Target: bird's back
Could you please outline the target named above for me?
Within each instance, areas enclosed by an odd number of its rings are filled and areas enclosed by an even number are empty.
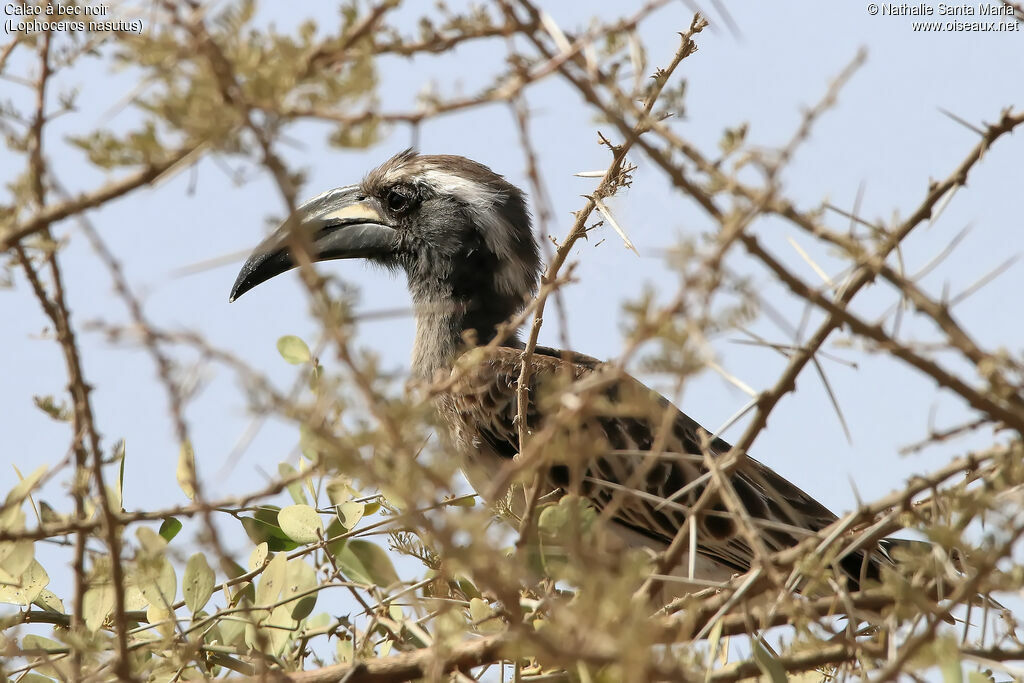
[[[521,459],[516,389],[521,369],[521,348],[473,349],[458,359],[448,389],[439,396],[438,407],[455,449],[462,455],[467,476],[479,493],[490,498],[504,496],[517,470],[540,466],[547,480],[546,502],[571,492],[585,497],[629,543],[663,551],[686,525],[690,511],[705,491],[713,476],[705,463],[705,453],[714,459],[730,450],[730,444],[716,438],[661,396],[624,372],[582,354],[538,347],[531,360],[526,422],[529,438],[538,440],[532,449],[529,441]],[[728,483],[765,549],[772,552],[787,548],[838,519],[832,512],[764,464],[745,456],[728,476]],[[697,515],[696,578],[718,580],[750,569],[756,553],[729,506],[716,493]],[[862,575],[876,579],[881,565],[891,561],[880,547],[866,557],[859,551],[839,559],[840,568],[854,587]]]

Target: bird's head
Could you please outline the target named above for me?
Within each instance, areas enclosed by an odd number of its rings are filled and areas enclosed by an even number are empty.
[[[327,191],[301,205],[294,216],[259,246],[245,263],[230,293],[232,301],[257,285],[298,265],[293,245],[305,244],[311,261],[362,258],[406,272],[414,301],[419,305],[460,307],[465,317],[458,333],[472,327],[483,340],[493,335],[493,327],[521,309],[536,288],[539,265],[538,247],[532,233],[530,217],[522,191],[483,165],[463,157],[444,155],[421,155],[406,150],[369,173],[361,183]]]

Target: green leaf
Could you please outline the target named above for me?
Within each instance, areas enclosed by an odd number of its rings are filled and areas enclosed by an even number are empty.
[[[333,538],[337,539],[327,544],[326,549],[332,556],[337,557],[348,540],[347,538],[337,538],[348,533],[348,530],[344,527],[339,519],[335,518],[330,523],[325,534],[325,538],[329,539]]]
[[[24,529],[26,516],[20,504],[12,504],[8,502],[4,506],[0,506],[0,530],[11,532],[16,532]]]
[[[278,339],[277,344],[277,349],[286,362],[293,364],[300,364],[308,362],[312,359],[311,353],[306,343],[299,337],[292,335],[286,335]]]
[[[22,640],[22,649],[26,651],[35,651],[59,654],[67,649],[66,645],[58,641],[34,634],[28,634]]]
[[[169,543],[180,531],[182,528],[182,523],[174,517],[166,517],[162,522],[158,532],[163,539]]]
[[[944,683],[963,683],[964,680],[963,671],[959,650],[955,643],[950,647],[941,647],[941,640],[936,643],[938,652],[939,666]]]
[[[215,573],[210,567],[203,553],[196,553],[188,560],[183,577],[183,596],[187,607],[194,614],[203,608],[207,603],[212,595],[215,584]]]
[[[196,480],[195,457],[193,448],[190,442],[185,442],[180,446],[177,470],[177,480],[180,488],[189,500],[194,500],[195,494],[194,484]]]
[[[283,532],[291,539],[299,543],[314,543],[319,541],[323,531],[323,525],[319,514],[311,506],[299,504],[287,507],[278,512],[278,521]]]
[[[171,638],[174,634],[175,625],[174,620],[174,616],[171,610],[162,606],[152,603],[147,607],[146,614],[146,620],[151,626],[155,626],[160,635],[165,638]]]
[[[287,463],[280,463],[278,466],[279,474],[282,478],[292,480],[290,484],[287,485],[287,489],[295,504],[309,504],[302,487],[302,480],[295,478],[298,473],[294,467]]]
[[[569,565],[567,557],[566,546],[570,539],[586,539],[597,517],[596,513],[583,498],[573,495],[566,495],[555,504],[544,506],[540,511],[537,521],[539,544],[529,551],[530,560],[537,570],[553,578],[562,578]]]
[[[250,572],[261,568],[266,561],[269,554],[269,548],[266,542],[260,544],[251,552],[248,563],[248,569]]]
[[[253,517],[240,517],[238,521],[242,522],[242,528],[246,529],[246,534],[252,542],[258,545],[262,543],[269,545],[274,538],[270,525]]]
[[[349,501],[339,506],[338,511],[345,527],[350,530],[354,528],[362,518],[365,512],[365,505],[354,501]]]
[[[787,672],[780,662],[768,652],[758,640],[752,638],[751,645],[753,658],[760,669],[773,683],[787,683]]]
[[[596,512],[583,497],[571,495],[565,495],[557,504],[544,507],[541,511],[538,518],[538,528],[545,537],[558,537],[567,533],[575,535],[589,531],[597,517]]]
[[[297,548],[298,544],[291,540],[283,531],[278,524],[276,519],[278,510],[274,508],[269,510],[265,509],[258,510],[253,517],[244,517],[238,518],[250,539],[257,544],[266,543],[270,551],[274,552],[289,551]]]
[[[43,589],[32,603],[47,611],[62,614],[66,613],[63,603],[59,597],[48,589]]]
[[[66,518],[55,510],[50,504],[45,501],[39,501],[38,504],[40,516],[40,520],[42,524],[63,524],[66,520]]]
[[[277,518],[278,514],[281,509],[280,506],[272,505],[260,505],[255,508],[253,515],[256,519],[273,525],[277,525]]]
[[[467,577],[456,577],[455,583],[465,596],[471,599],[474,598],[478,598],[482,597],[480,592],[472,582]]]
[[[54,683],[54,679],[33,672],[29,672],[24,675],[17,678],[18,683]]]
[[[265,645],[265,639],[263,642],[259,642],[256,623],[251,622],[245,622],[244,631],[244,641],[246,648],[251,651],[256,649],[260,645]],[[258,616],[254,613],[249,615],[252,616]]]
[[[241,605],[246,606],[252,606],[255,602],[255,584],[251,581],[245,581],[238,586],[230,596],[229,603],[232,607]]]
[[[26,498],[45,474],[47,470],[46,465],[41,465],[27,477],[23,478],[8,494],[5,502],[5,506],[10,506],[21,502]]]
[[[129,610],[144,610],[148,606],[148,602],[141,589],[138,584],[139,574],[135,572],[126,577],[125,594],[125,608]]]
[[[53,679],[60,681],[66,681],[74,678],[68,658],[60,656],[69,651],[66,644],[35,634],[28,634],[22,640],[21,648],[23,653],[37,657],[35,669],[50,677],[43,680],[53,683]],[[20,682],[28,680],[26,676],[16,679]]]
[[[269,638],[272,653],[276,656],[282,654],[290,642],[299,623],[290,616],[290,609],[286,604],[275,607],[271,614],[264,623],[265,633]]]
[[[227,557],[226,562],[222,562],[222,569],[225,573],[228,579],[233,579],[238,578],[247,573],[246,568]]]
[[[166,551],[167,541],[158,533],[147,527],[139,527],[136,531],[136,535],[141,545],[146,552],[153,555],[160,555]]]
[[[173,604],[176,598],[177,584],[176,573],[172,564],[166,554],[138,559],[138,586],[149,605],[164,609]]]
[[[717,655],[722,634],[724,621],[721,619],[717,619],[708,636],[708,652],[707,671],[709,676],[713,668],[714,662]]]
[[[14,577],[20,577],[29,566],[34,558],[34,542],[30,540],[0,542],[0,570]]]
[[[94,632],[99,629],[113,608],[115,598],[113,586],[109,581],[97,584],[93,584],[87,589],[83,598],[83,611],[85,624],[87,629]]]
[[[232,646],[241,642],[246,630],[247,622],[242,620],[224,619],[217,624],[221,634],[221,641],[223,645]]]
[[[283,553],[278,553],[265,568],[260,576],[256,589],[256,603],[259,607],[277,603],[287,578],[287,556]]]
[[[353,661],[354,655],[354,644],[352,640],[345,637],[338,637],[336,644],[336,655],[338,663],[345,663]]]
[[[350,539],[337,554],[335,558],[337,565],[348,578],[355,582],[385,587],[398,582],[399,578],[386,552],[379,546],[368,541],[357,539]]]
[[[331,624],[333,620],[331,616],[325,612],[322,612],[306,620],[304,627],[305,632],[318,631],[326,631],[327,627]]]
[[[32,604],[39,596],[49,582],[49,577],[42,565],[37,560],[33,559],[19,576],[5,576],[0,583],[0,603],[4,603],[25,606]]]
[[[108,484],[105,488],[107,504],[110,510],[123,511],[123,509],[119,490],[116,486]]]
[[[315,569],[301,558],[296,558],[288,562],[288,569],[283,596],[298,595],[309,592],[318,585]],[[297,599],[289,604],[291,618],[301,620],[310,614],[314,608],[317,600],[317,592],[312,592]]]
[[[504,630],[502,621],[496,615],[494,611],[486,601],[480,598],[471,598],[469,608],[470,616],[478,632],[483,633],[495,633]]]
[[[336,505],[340,505],[354,498],[355,492],[347,478],[337,477],[328,482],[326,489],[328,497],[332,504]]]

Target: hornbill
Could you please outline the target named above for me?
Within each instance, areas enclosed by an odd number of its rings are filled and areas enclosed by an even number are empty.
[[[495,477],[520,453],[517,391],[524,346],[514,333],[484,354],[472,349],[493,341],[505,323],[521,312],[537,289],[540,260],[523,191],[482,164],[456,155],[420,155],[410,150],[391,158],[357,184],[330,190],[302,204],[295,215],[256,249],[241,269],[230,295],[232,301],[257,285],[299,264],[292,247],[301,236],[311,261],[362,258],[405,272],[414,304],[416,327],[412,356],[412,374],[424,382],[453,376],[434,401],[471,485],[492,500],[506,492],[493,490]],[[572,453],[544,458],[547,501],[568,493],[579,493],[610,518],[610,526],[628,544],[664,550],[688,523],[688,511],[697,503],[712,477],[704,463],[704,454],[721,455],[732,448],[637,380],[593,358],[538,346],[530,358],[527,425],[534,434],[545,426],[545,414],[562,406],[545,398],[545,386],[589,385],[608,409],[582,415],[573,429]],[[677,572],[699,582],[720,581],[750,569],[755,557],[750,526],[768,552],[787,548],[838,519],[827,508],[762,463],[745,456],[727,477],[751,524],[744,535],[731,508],[717,498],[697,511],[695,558],[682,557]],[[881,567],[891,563],[887,541],[868,549],[854,551],[836,561],[851,588],[865,576],[877,578]]]

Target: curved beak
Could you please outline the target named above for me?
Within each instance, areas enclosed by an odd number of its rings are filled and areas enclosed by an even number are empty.
[[[314,262],[337,259],[382,257],[394,253],[398,245],[398,231],[386,222],[376,200],[362,194],[359,186],[348,186],[328,191],[308,201],[298,208],[293,216],[259,245],[245,262],[232,288],[229,301],[233,301],[252,288],[299,265],[295,257],[296,247],[305,247],[309,259]]]

